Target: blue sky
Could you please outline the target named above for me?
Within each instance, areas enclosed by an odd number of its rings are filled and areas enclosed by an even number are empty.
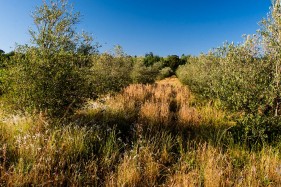
[[[103,45],[101,51],[108,51],[112,49],[114,45],[121,45],[126,53],[130,55],[143,55],[149,52],[163,56],[171,54],[181,55],[182,54],[190,54],[197,55],[210,49],[221,45],[226,41],[241,42],[243,34],[253,34],[259,28],[258,23],[269,12],[270,0],[237,0],[233,1],[223,0],[152,0],[69,0],[74,6],[75,10],[80,12],[83,16],[81,22],[78,26],[78,31],[84,30],[93,34],[96,41]],[[36,5],[40,5],[43,0],[0,0],[0,48],[7,52],[13,50],[16,43],[21,44],[25,44],[29,42],[28,28],[33,26],[32,18],[30,16]]]

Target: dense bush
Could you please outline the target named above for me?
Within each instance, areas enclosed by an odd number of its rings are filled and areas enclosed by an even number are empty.
[[[91,94],[88,83],[86,78],[89,73],[88,69],[82,65],[84,61],[83,57],[76,55],[62,52],[51,55],[44,54],[39,50],[35,48],[28,48],[24,55],[17,53],[14,57],[5,74],[4,80],[5,86],[5,94],[6,100],[13,104],[17,109],[35,109],[41,111],[46,111],[52,115],[62,115],[81,105],[85,99],[89,97]]]
[[[241,144],[254,149],[261,148],[265,145],[269,144],[273,145],[280,142],[281,130],[281,122],[280,117],[270,117],[255,115],[249,115],[244,118],[238,121],[238,124],[230,129],[229,131],[232,135],[235,141],[235,143]]]
[[[21,109],[30,109],[40,111],[47,111],[49,115],[61,116],[66,114],[82,104],[85,99],[91,95],[91,89],[89,89],[89,83],[86,76],[89,75],[90,58],[90,53],[95,52],[94,47],[91,47],[92,39],[84,33],[79,36],[75,31],[75,24],[79,22],[79,14],[73,12],[71,7],[67,5],[65,0],[56,1],[44,2],[41,7],[37,7],[33,14],[34,22],[38,30],[34,31],[30,29],[31,38],[34,46],[18,46],[15,55],[11,59],[7,66],[4,77],[4,87],[5,97],[8,102],[12,103],[14,107]]]
[[[186,63],[187,62],[183,59],[179,58],[179,56],[175,55],[170,55],[165,59],[164,64],[165,67],[169,67],[174,71],[179,67],[177,66],[182,65]]]
[[[160,70],[158,75],[157,78],[157,79],[161,80],[171,76],[175,73],[173,71],[170,67],[164,67],[164,68]]]
[[[281,71],[280,67],[281,63],[281,46],[280,40],[281,32],[280,28],[281,22],[281,5],[279,0],[275,2],[268,17],[261,22],[261,30],[252,36],[246,36],[243,43],[237,45],[227,43],[223,46],[214,50],[207,55],[200,55],[196,60],[179,67],[177,74],[182,82],[189,85],[192,90],[207,98],[215,98],[220,100],[227,108],[240,113],[240,119],[236,119],[238,125],[231,130],[234,140],[240,142],[244,142],[248,146],[261,145],[274,142],[280,138],[280,126],[281,82]]]
[[[115,56],[108,54],[102,54],[100,55],[93,56],[92,60],[92,64],[90,81],[94,88],[96,94],[101,94],[114,91],[118,91],[131,83],[132,81],[129,75],[132,69],[133,58],[126,56]]]
[[[211,53],[207,55],[203,55],[197,58],[197,60],[180,67],[177,71],[178,76],[182,82],[189,85],[192,90],[208,98],[215,98],[219,99],[229,108],[236,111],[244,111],[248,113],[259,114],[274,115],[274,100],[275,100],[273,87],[274,83],[274,70],[273,63],[265,56],[259,56],[257,49],[253,49],[253,45],[258,45],[256,36],[250,37],[248,36],[243,44],[238,45],[230,44],[226,44],[222,47],[215,50]]]
[[[181,82],[185,84],[189,85],[190,89],[195,92],[200,94],[202,96],[209,98],[216,96],[212,86],[215,80],[211,78],[215,72],[216,65],[216,61],[214,61],[214,57],[209,55],[202,55],[198,57],[196,57],[192,62],[181,66],[177,69],[176,73]],[[211,69],[212,71],[209,70]]]
[[[142,61],[138,59],[134,62],[133,70],[132,68],[131,76],[133,83],[144,83],[142,84],[149,83],[153,83],[155,80],[158,74],[161,67],[161,63],[156,63],[151,66],[146,66],[143,61]]]
[[[144,65],[148,67],[148,66],[152,66],[156,63],[164,61],[162,57],[160,57],[157,55],[155,55],[151,52],[147,54],[146,53],[143,59],[143,61]]]

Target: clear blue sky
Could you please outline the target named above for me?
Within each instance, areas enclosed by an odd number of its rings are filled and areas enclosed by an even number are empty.
[[[102,51],[107,51],[111,49],[117,44],[121,45],[126,53],[130,55],[143,55],[149,52],[163,56],[171,54],[191,54],[196,55],[202,52],[208,52],[209,49],[220,46],[223,42],[228,41],[240,42],[242,34],[253,34],[259,28],[258,23],[269,12],[270,0],[235,0],[231,1],[227,0],[176,0],[69,0],[69,2],[74,4],[74,8],[83,15],[82,20],[78,27],[79,31],[83,29],[88,32],[92,33],[96,40],[103,45]],[[14,49],[15,43],[24,44],[29,42],[28,28],[34,26],[30,15],[36,5],[40,5],[43,0],[0,0],[0,48],[7,52]]]

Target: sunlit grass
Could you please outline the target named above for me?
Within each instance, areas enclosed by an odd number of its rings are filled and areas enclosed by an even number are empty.
[[[228,113],[207,102],[198,103],[190,91],[174,79],[167,79],[154,85],[131,85],[118,94],[101,98],[91,101],[78,111],[71,121],[63,122],[46,118],[43,114],[33,114],[11,115],[1,111],[0,132],[0,180],[2,186],[27,186],[31,185],[54,186],[191,186],[279,186],[281,182],[281,164],[279,148],[266,146],[258,151],[252,151],[233,143],[226,130],[235,124],[230,119]]]

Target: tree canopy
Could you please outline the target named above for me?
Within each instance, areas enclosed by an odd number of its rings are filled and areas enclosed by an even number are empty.
[[[36,29],[36,30],[29,29],[29,32],[31,36],[31,42],[37,46],[41,49],[45,51],[52,52],[65,51],[72,52],[89,53],[95,49],[92,44],[93,38],[86,33],[78,34],[75,27],[80,21],[80,12],[74,12],[73,7],[69,5],[67,0],[50,0],[48,1],[44,1],[42,6],[36,7],[36,9],[32,15]]]

